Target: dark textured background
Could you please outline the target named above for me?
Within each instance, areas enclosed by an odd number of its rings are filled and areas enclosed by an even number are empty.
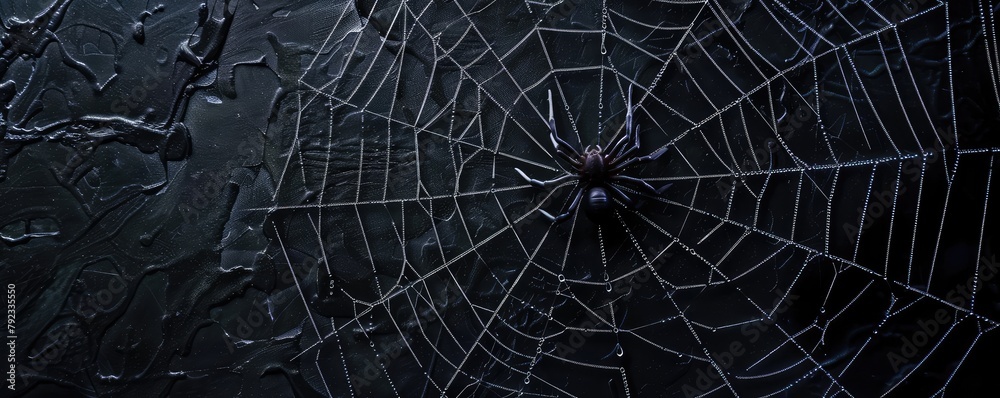
[[[988,269],[997,262],[998,66],[994,1],[809,1],[607,2],[565,0],[552,4],[518,1],[170,1],[53,0],[0,2],[5,23],[0,66],[0,282],[16,284],[18,396],[657,396],[765,396],[965,396],[994,377],[1000,292]],[[633,85],[643,155],[669,144],[668,156],[629,173],[672,188],[599,227],[582,215],[554,227],[534,209],[558,213],[569,189],[550,197],[517,177],[514,166],[541,180],[559,175],[544,121],[547,90],[553,90],[558,130],[573,145],[604,143],[621,131],[628,86]],[[959,286],[971,281],[978,290],[972,300]],[[706,376],[721,367],[726,381]],[[921,332],[928,340],[907,348]]]

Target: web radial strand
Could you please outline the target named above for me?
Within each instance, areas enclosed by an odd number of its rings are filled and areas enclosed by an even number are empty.
[[[287,142],[275,178],[280,184],[272,210],[284,251],[325,252],[330,271],[299,282],[297,294],[310,311],[299,361],[304,379],[321,395],[529,396],[655,396],[676,392],[748,397],[806,394],[860,396],[933,391],[962,395],[984,372],[971,365],[996,346],[998,292],[989,281],[996,272],[995,198],[998,139],[980,119],[997,112],[997,51],[994,2],[733,1],[595,2],[564,0],[555,2],[385,1],[344,3],[332,32],[322,32],[323,50],[309,59],[295,101],[282,104],[295,116],[294,141]],[[550,111],[559,136],[572,148],[625,141],[628,88],[632,87],[638,156],[670,148],[661,158],[629,168],[620,192],[639,203],[599,226],[577,212],[554,225],[542,212],[558,216],[579,195],[549,137]],[[982,74],[983,79],[956,80],[950,70]],[[540,189],[522,177],[556,181]]]

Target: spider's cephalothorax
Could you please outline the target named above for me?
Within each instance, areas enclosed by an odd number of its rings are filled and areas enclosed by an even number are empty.
[[[542,214],[554,222],[560,222],[570,217],[582,202],[584,210],[591,220],[600,223],[606,221],[613,212],[613,196],[632,208],[636,203],[618,187],[628,184],[652,196],[658,196],[671,185],[667,184],[658,189],[641,179],[620,174],[628,167],[657,159],[667,151],[666,146],[646,156],[632,156],[640,147],[638,136],[632,122],[634,109],[631,102],[632,90],[630,85],[628,96],[625,126],[626,135],[614,142],[606,151],[598,145],[588,147],[581,153],[559,137],[556,133],[551,90],[548,93],[550,138],[557,155],[574,167],[576,171],[551,180],[543,181],[532,179],[519,169],[514,169],[532,185],[541,188],[550,188],[574,178],[579,180],[572,193],[572,200],[566,211],[555,217],[544,210],[538,209]]]

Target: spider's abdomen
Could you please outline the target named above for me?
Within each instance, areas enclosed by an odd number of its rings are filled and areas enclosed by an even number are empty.
[[[612,211],[613,203],[612,199],[609,193],[605,188],[598,186],[588,190],[585,198],[584,209],[587,215],[592,221],[600,223],[606,220],[610,215]]]

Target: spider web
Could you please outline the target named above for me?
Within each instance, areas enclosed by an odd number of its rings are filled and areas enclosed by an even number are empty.
[[[990,129],[997,114],[996,5],[984,2],[894,1],[698,1],[597,2],[563,1],[377,1],[340,4],[318,55],[309,58],[297,90],[282,101],[280,122],[269,127],[269,165],[278,183],[268,217],[275,257],[289,266],[308,256],[321,264],[289,288],[306,308],[297,363],[311,390],[326,396],[709,396],[958,394],[985,380],[980,363],[996,345],[998,291],[993,283],[996,211],[989,205],[999,141]],[[552,90],[558,134],[578,148],[609,142],[624,133],[625,95],[633,86],[641,156],[667,146],[667,156],[627,173],[656,185],[674,184],[659,198],[627,190],[642,202],[632,210],[619,203],[613,220],[598,226],[580,213],[555,226],[539,215],[540,208],[556,215],[568,206],[574,180],[550,191],[531,187],[513,171],[516,166],[538,180],[567,174],[548,138],[546,92]]]

